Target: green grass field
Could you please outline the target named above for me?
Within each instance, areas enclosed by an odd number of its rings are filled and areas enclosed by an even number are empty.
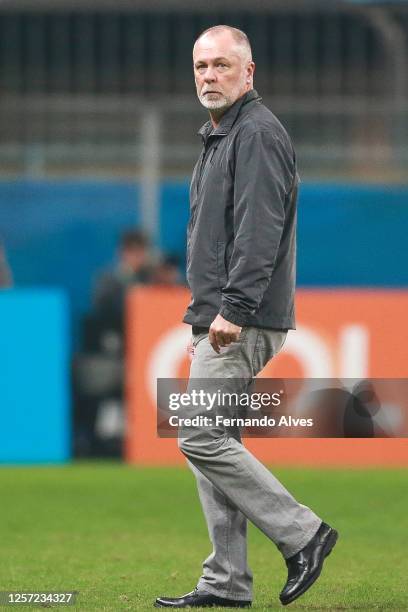
[[[193,477],[189,470],[172,468],[142,469],[104,462],[100,463],[79,463],[64,467],[4,467],[0,469],[0,590],[49,591],[76,590],[80,592],[76,605],[67,609],[116,611],[152,608],[152,602],[157,595],[179,595],[193,588],[200,573],[202,560],[209,552],[209,544]],[[273,471],[293,493],[339,530],[340,538],[335,550],[328,559],[321,577],[311,590],[288,608],[308,610],[387,609],[408,610],[408,477],[407,470],[340,471],[278,469]],[[285,581],[285,567],[280,555],[272,543],[253,527],[249,533],[250,562],[254,575],[255,595],[254,610],[283,609],[278,600],[278,594]],[[23,610],[39,609],[24,605]]]

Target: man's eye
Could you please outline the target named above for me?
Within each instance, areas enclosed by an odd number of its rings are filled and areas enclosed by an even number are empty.
[[[227,67],[227,65],[223,63],[219,63],[218,66],[223,68],[226,67]]]

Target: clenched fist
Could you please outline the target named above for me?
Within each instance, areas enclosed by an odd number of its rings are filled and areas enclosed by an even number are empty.
[[[220,353],[220,347],[228,346],[232,342],[236,342],[239,338],[242,328],[224,319],[221,315],[217,315],[209,329],[209,341],[215,352]]]

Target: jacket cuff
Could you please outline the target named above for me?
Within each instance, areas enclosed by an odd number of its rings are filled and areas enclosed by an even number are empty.
[[[246,326],[248,317],[241,313],[237,311],[232,309],[226,305],[222,305],[219,313],[223,318],[232,323],[241,327]]]

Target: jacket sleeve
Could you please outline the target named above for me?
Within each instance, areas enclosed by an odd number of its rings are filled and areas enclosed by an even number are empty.
[[[229,267],[228,280],[222,291],[222,302],[220,313],[226,320],[241,326],[246,325],[249,317],[257,312],[275,266],[285,220],[285,198],[292,185],[295,168],[292,150],[274,135],[268,132],[257,131],[246,138],[240,143],[236,154],[234,188],[234,242]]]

